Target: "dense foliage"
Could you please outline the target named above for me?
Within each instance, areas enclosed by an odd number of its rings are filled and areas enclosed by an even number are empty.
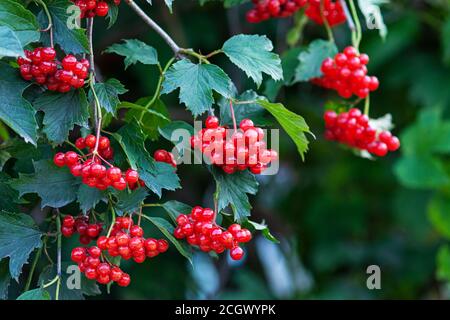
[[[450,249],[444,240],[450,236],[447,152],[450,139],[448,119],[450,71],[450,6],[447,1],[385,1],[277,0],[171,1],[3,0],[0,5],[0,297],[16,299],[77,299],[102,295],[107,298],[403,298],[447,297],[445,282],[450,280]],[[378,264],[382,273],[382,290],[366,289],[366,267]],[[277,134],[262,129],[281,128],[279,149],[269,144]],[[189,164],[182,160],[204,156],[207,164]],[[67,288],[79,270],[81,274],[79,287]],[[187,141],[180,142],[177,131],[187,132]],[[266,175],[279,160],[279,172]],[[205,128],[199,128],[193,121],[201,121]]]

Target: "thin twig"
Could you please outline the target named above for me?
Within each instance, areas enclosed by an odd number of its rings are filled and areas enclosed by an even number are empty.
[[[51,15],[46,4],[41,0],[35,0],[35,2],[42,6],[45,13],[47,17],[48,21],[48,25],[45,29],[39,30],[42,32],[49,32],[50,41],[50,45],[53,49],[54,45],[53,32],[53,23]]]
[[[320,5],[320,14],[324,24],[325,28],[327,32],[328,36],[330,42],[334,42],[334,38],[332,30],[326,16],[325,17],[324,10],[324,0],[321,0]]]
[[[144,20],[145,23],[158,33],[169,46],[176,56],[180,53],[180,48],[170,36],[153,20],[132,0],[126,0],[125,2],[137,13],[140,18]]]

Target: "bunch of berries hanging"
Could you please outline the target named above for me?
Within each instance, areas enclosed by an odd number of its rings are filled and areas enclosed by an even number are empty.
[[[342,97],[347,99],[355,95],[362,99],[367,97],[371,91],[375,91],[379,86],[379,82],[376,76],[367,76],[367,65],[369,61],[368,55],[364,54],[359,54],[357,50],[353,47],[349,46],[341,53],[336,54],[334,58],[328,58],[323,61],[321,68],[323,75],[322,77],[313,79],[311,83],[330,89],[335,90]]]
[[[81,156],[75,152],[71,151],[64,153],[57,153],[54,157],[53,162],[59,167],[67,166],[74,177],[82,177],[82,182],[90,187],[105,191],[110,185],[118,191],[126,189],[127,185],[133,190],[139,185],[143,185],[136,170],[129,169],[123,174],[120,168],[115,167],[105,160],[104,156],[107,150],[107,155],[112,155],[113,152],[110,146],[110,140],[106,137],[99,137],[98,148],[97,153],[91,153],[85,156]],[[95,149],[97,144],[96,137],[92,135],[88,135],[84,140],[77,139],[76,145],[80,150],[82,146]]]
[[[252,0],[254,7],[249,11],[247,13],[246,17],[248,22],[253,23],[258,23],[262,21],[267,20],[271,18],[278,18],[287,17],[292,15],[307,4],[309,0]]]
[[[352,108],[347,112],[343,112],[339,114],[333,111],[326,111],[324,115],[325,124],[326,128],[325,137],[328,140],[337,141],[347,145],[350,147],[367,151],[373,155],[381,157],[386,156],[389,151],[392,152],[400,148],[400,142],[398,138],[394,136],[388,131],[378,131],[370,125],[369,118],[358,109]]]
[[[329,26],[333,27],[340,24],[345,22],[346,18],[345,13],[341,5],[340,1],[336,0],[309,0],[308,5],[306,9],[305,14],[308,18],[321,25],[324,24],[323,17],[328,21]],[[323,11],[321,14],[321,9]]]
[[[213,210],[209,208],[204,208],[197,206],[192,209],[191,214],[180,214],[176,220],[177,226],[174,232],[174,236],[178,239],[185,239],[190,245],[199,247],[201,251],[208,252],[213,251],[218,254],[223,253],[226,249],[230,250],[230,257],[234,260],[238,260],[242,259],[244,252],[238,243],[245,243],[250,241],[252,237],[251,232],[247,229],[241,228],[240,224],[232,224],[227,230],[223,228],[215,223],[215,214]]]
[[[131,280],[129,275],[121,271],[119,267],[113,265],[103,258],[103,251],[107,252],[110,257],[120,257],[125,260],[133,259],[137,263],[143,263],[147,258],[152,258],[167,251],[169,247],[168,241],[161,239],[145,238],[143,229],[138,225],[134,225],[133,220],[129,217],[118,217],[113,226],[109,236],[100,236],[97,240],[97,246],[93,246],[88,248],[79,247],[72,249],[71,260],[78,264],[80,271],[84,273],[87,278],[95,280],[102,284],[107,284],[112,281],[117,283],[120,286],[128,286]]]
[[[79,7],[81,12],[80,14],[80,18],[92,18],[96,16],[105,17],[108,13],[110,8],[107,2],[103,0],[71,0],[75,5]],[[112,0],[112,4],[117,6],[120,4],[121,0]]]
[[[83,87],[85,83],[85,79],[88,77],[90,64],[88,60],[84,59],[78,61],[76,57],[72,55],[67,55],[60,63],[56,58],[56,51],[50,47],[40,47],[31,51],[25,50],[26,57],[18,57],[17,62],[20,67],[21,76],[28,81],[34,80],[38,84],[46,86],[48,90],[64,93],[70,91],[72,87],[76,89]]]
[[[62,222],[61,231],[62,235],[66,237],[71,237],[76,231],[79,235],[79,242],[82,244],[87,245],[93,240],[97,239],[99,235],[103,229],[101,223],[96,223],[90,224],[88,216],[84,216],[82,215],[75,218],[71,215],[66,215]]]
[[[247,21],[251,23],[258,23],[273,18],[282,18],[291,16],[300,9],[306,8],[305,13],[306,16],[318,24],[324,24],[323,17],[327,20],[328,24],[332,27],[342,23],[346,21],[345,13],[339,1],[329,0],[252,0],[254,7],[246,14]]]
[[[243,119],[240,123],[240,129],[235,130],[229,130],[224,126],[219,126],[219,118],[210,115],[205,122],[206,128],[202,129],[195,135],[191,137],[191,147],[201,150],[213,165],[221,167],[224,172],[231,174],[239,170],[241,171],[248,169],[255,174],[260,174],[267,168],[270,163],[278,158],[278,153],[274,150],[267,149],[264,139],[265,134],[263,128],[255,127],[252,120],[248,119]],[[229,138],[227,133],[232,133]]]

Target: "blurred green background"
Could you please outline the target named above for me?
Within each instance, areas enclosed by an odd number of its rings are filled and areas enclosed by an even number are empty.
[[[396,126],[393,132],[403,140],[401,150],[376,161],[359,158],[334,143],[324,140],[322,115],[326,101],[338,99],[334,94],[308,84],[296,85],[281,90],[276,100],[305,117],[317,139],[311,143],[305,162],[301,160],[292,141],[283,134],[280,149],[281,167],[278,176],[258,177],[261,185],[259,194],[252,198],[254,221],[265,220],[281,243],[277,246],[258,236],[246,247],[247,257],[240,263],[231,262],[225,255],[217,261],[202,253],[195,254],[194,269],[174,250],[142,265],[128,264],[128,270],[134,280],[128,288],[113,288],[110,295],[97,296],[92,299],[198,299],[209,298],[228,299],[351,299],[442,299],[449,298],[450,262],[450,160],[450,0],[413,1],[403,0],[383,5],[382,12],[389,32],[385,42],[380,38],[377,31],[364,29],[361,51],[370,55],[369,73],[378,76],[382,86],[372,95],[371,116],[375,118],[391,113]],[[274,43],[276,52],[281,53],[288,49],[286,34],[293,24],[293,19],[273,20],[256,25],[245,22],[245,15],[250,3],[226,10],[220,2],[212,2],[200,7],[197,1],[174,1],[174,15],[170,13],[161,1],[156,0],[152,7],[141,1],[147,13],[161,23],[181,46],[198,49],[206,53],[218,48],[231,36],[238,33],[266,34]],[[99,55],[109,46],[123,39],[138,38],[157,48],[161,61],[167,61],[172,53],[158,36],[143,24],[126,5],[121,5],[118,22],[109,30],[101,18],[96,20],[95,39],[98,66],[102,77],[119,79],[130,90],[122,99],[130,102],[152,93],[157,79],[157,68],[137,64],[124,71],[122,57],[110,54]],[[208,171],[200,166],[181,166],[179,171],[183,189],[164,196],[194,205],[210,205],[215,185]],[[242,73],[224,60],[214,62],[227,70],[240,92],[256,86]],[[165,97],[172,119],[192,121],[191,115],[178,104],[176,96]],[[369,290],[366,286],[368,265],[378,265],[381,270],[381,290]],[[316,38],[326,38],[326,33],[320,26],[308,22],[300,44],[305,45]],[[343,25],[333,29],[340,50],[351,42],[348,27]],[[154,150],[166,142],[154,142]],[[65,239],[66,246],[73,246]]]

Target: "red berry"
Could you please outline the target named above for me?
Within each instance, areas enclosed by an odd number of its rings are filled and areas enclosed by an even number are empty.
[[[139,175],[137,171],[133,170],[128,170],[126,173],[125,180],[126,178],[127,183],[132,184],[138,182],[139,178]]]
[[[65,161],[65,154],[63,153],[56,153],[53,159],[54,164],[58,166],[58,167],[62,167],[65,166],[66,162]]]
[[[93,135],[89,135],[85,137],[85,142],[86,146],[90,148],[94,148],[96,143],[96,137]]]
[[[234,260],[241,260],[244,254],[243,249],[238,246],[236,246],[230,250],[230,257]]]
[[[86,257],[86,251],[85,249],[81,247],[76,247],[78,248],[74,248],[71,253],[71,257],[72,261],[73,261],[77,263],[81,263]]]

